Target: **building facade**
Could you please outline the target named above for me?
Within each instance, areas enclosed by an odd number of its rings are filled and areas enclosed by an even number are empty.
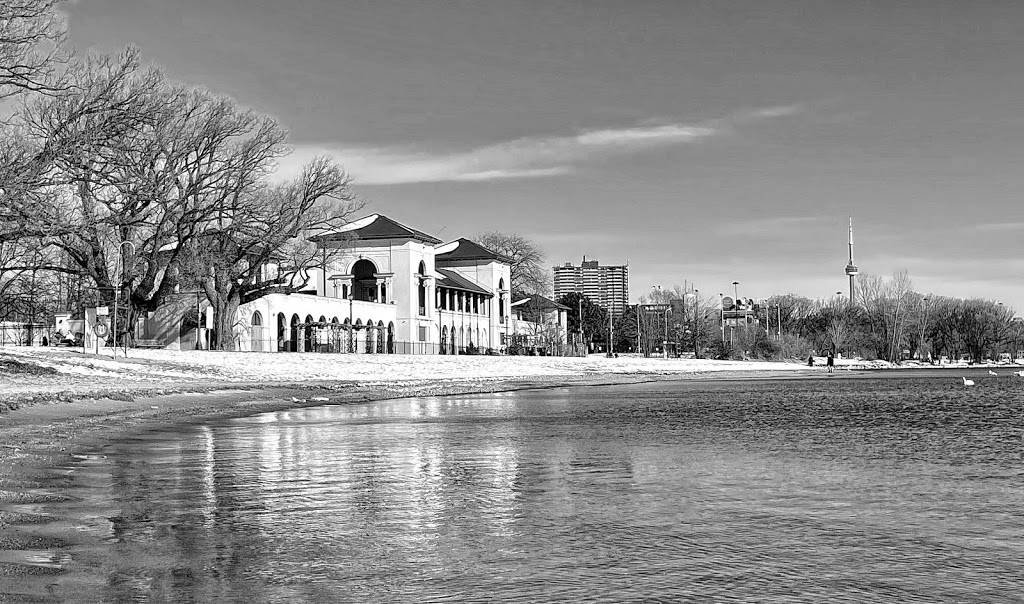
[[[588,260],[584,257],[580,266],[575,266],[570,263],[553,267],[553,292],[556,300],[569,293],[576,292],[581,293],[593,302],[607,309],[614,317],[618,317],[626,310],[628,303],[628,265],[601,265],[595,260]]]
[[[280,278],[277,267],[268,267],[268,278],[290,280],[299,290],[291,293],[268,293],[239,306],[234,322],[234,347],[241,351],[382,353],[409,354],[503,353],[517,330],[531,330],[529,323],[513,320],[510,295],[510,260],[464,238],[447,243],[377,213],[347,224],[343,229],[313,238],[325,260],[319,265]],[[136,338],[175,350],[208,347],[212,318],[208,305],[195,294],[182,294],[145,319]]]

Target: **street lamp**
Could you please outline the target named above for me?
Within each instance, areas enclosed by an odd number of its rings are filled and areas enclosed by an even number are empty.
[[[732,283],[734,286],[734,299],[738,305],[738,286],[739,282],[737,281],[733,281]]]
[[[927,325],[928,303],[929,299],[926,295],[922,299],[923,315],[921,329],[920,345],[922,349],[922,360],[923,360],[925,345],[925,341]],[[929,358],[930,356],[930,350],[928,350]]]
[[[720,320],[721,334],[721,338],[723,345],[725,342],[725,334],[724,311],[724,302],[723,293],[720,293]]]

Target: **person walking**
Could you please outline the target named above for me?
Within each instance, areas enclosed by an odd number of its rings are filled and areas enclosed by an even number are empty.
[[[827,368],[828,373],[834,373],[834,353],[830,350],[828,353],[826,362]]]
[[[812,353],[808,355],[807,363],[808,367],[813,367],[814,365],[814,360],[813,353]]]

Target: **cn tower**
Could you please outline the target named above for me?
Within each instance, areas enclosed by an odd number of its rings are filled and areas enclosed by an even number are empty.
[[[849,286],[850,288],[849,299],[851,306],[855,303],[855,281],[859,271],[853,260],[853,234],[852,217],[851,215],[849,225],[849,261],[845,269],[845,273],[849,276]]]

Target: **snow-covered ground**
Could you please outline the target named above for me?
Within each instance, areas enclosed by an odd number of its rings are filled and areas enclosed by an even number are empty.
[[[62,374],[137,381],[194,382],[198,380],[255,383],[285,383],[350,380],[364,382],[400,380],[489,379],[510,379],[540,376],[560,376],[642,374],[658,375],[732,371],[789,371],[805,369],[800,364],[682,359],[647,358],[631,355],[611,359],[599,354],[583,358],[565,357],[382,355],[348,355],[305,353],[233,353],[210,351],[179,351],[140,349],[129,350],[127,359],[119,349],[116,359],[109,348],[99,355],[86,355],[75,349],[61,348],[0,347],[0,353],[22,361],[53,368]]]

